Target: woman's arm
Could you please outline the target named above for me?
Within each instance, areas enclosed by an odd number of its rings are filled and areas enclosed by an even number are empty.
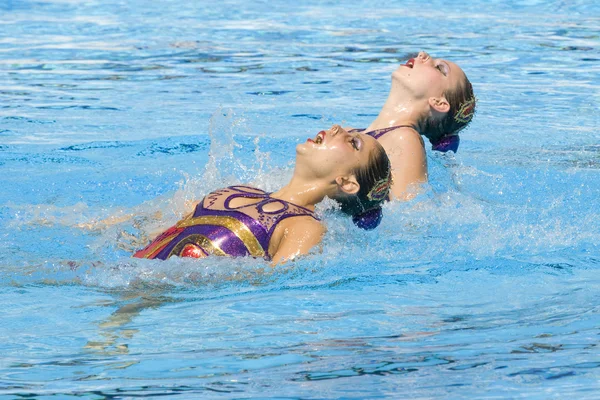
[[[272,264],[275,265],[283,263],[296,257],[307,253],[315,246],[320,243],[325,231],[324,226],[318,221],[310,217],[294,217],[282,221],[276,229],[271,240],[276,239],[277,244],[276,249],[271,250],[272,258]]]

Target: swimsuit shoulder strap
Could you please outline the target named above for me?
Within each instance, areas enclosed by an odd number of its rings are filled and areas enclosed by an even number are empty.
[[[398,125],[396,126],[395,126],[367,131],[365,133],[365,129],[354,129],[350,130],[350,133],[361,132],[368,135],[373,137],[376,139],[378,139],[387,133],[396,129],[405,127],[412,128],[414,127],[410,125]]]

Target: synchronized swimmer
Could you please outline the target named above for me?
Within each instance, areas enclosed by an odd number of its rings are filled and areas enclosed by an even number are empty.
[[[315,205],[323,200],[326,196],[338,202],[342,211],[351,216],[360,224],[360,216],[366,213],[381,213],[382,202],[388,197],[391,181],[390,162],[382,146],[373,137],[356,133],[352,134],[336,125],[327,131],[322,131],[314,138],[296,146],[296,161],[293,175],[289,183],[274,193],[269,193],[253,187],[238,185],[214,191],[197,204],[193,212],[162,233],[147,246],[133,255],[139,258],[164,259],[172,256],[202,258],[210,255],[229,256],[251,256],[270,260],[276,265],[306,253],[321,241],[325,228],[315,213]]]
[[[448,60],[433,58],[425,52],[419,52],[416,57],[399,66],[391,75],[391,88],[387,99],[375,120],[365,129],[349,129],[350,132],[363,132],[376,138],[381,143],[389,157],[392,165],[393,184],[390,195],[394,199],[407,200],[413,198],[418,191],[418,186],[428,180],[425,147],[421,135],[425,136],[432,145],[433,150],[445,152],[450,151],[457,151],[459,143],[459,132],[471,122],[475,111],[476,101],[471,83],[458,65]]]

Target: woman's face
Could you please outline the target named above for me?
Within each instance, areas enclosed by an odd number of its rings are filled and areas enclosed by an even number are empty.
[[[314,175],[315,178],[327,178],[334,179],[339,176],[346,175],[359,168],[367,165],[369,161],[369,156],[376,146],[376,139],[364,134],[353,134],[349,133],[338,125],[334,125],[329,130],[319,132],[315,138],[310,138],[305,142],[296,146],[297,156],[297,166],[304,168]]]
[[[417,98],[441,97],[444,93],[457,87],[460,82],[467,78],[460,67],[454,63],[447,60],[432,58],[428,53],[421,51],[416,58],[412,58],[398,68],[392,75],[392,79],[396,81],[409,90]]]

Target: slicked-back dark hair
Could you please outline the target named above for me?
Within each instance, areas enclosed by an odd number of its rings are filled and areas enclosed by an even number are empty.
[[[472,84],[465,75],[464,80],[460,81],[454,89],[448,90],[442,94],[447,100],[450,106],[449,110],[443,117],[439,119],[429,116],[422,125],[421,134],[427,137],[434,146],[443,136],[456,135],[470,123],[475,110],[475,99]],[[467,102],[472,102],[472,111],[469,118],[461,118],[457,116]]]
[[[384,196],[372,196],[372,191],[378,184],[388,190],[391,185],[391,164],[385,151],[379,143],[375,142],[377,146],[370,152],[368,164],[353,171],[360,188],[356,195],[343,195],[334,199],[341,205],[341,211],[353,217],[357,218],[362,214],[375,209],[380,209],[382,204],[388,197],[386,189]],[[366,229],[373,229],[371,228],[360,226]],[[387,182],[387,188],[384,186]]]

